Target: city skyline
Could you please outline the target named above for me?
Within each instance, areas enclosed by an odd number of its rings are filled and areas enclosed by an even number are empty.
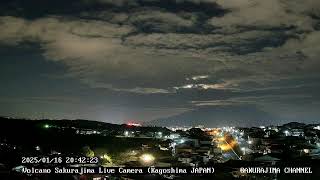
[[[67,119],[87,119],[120,124],[132,120],[143,122],[161,123],[188,122],[212,126],[217,125],[256,126],[261,125],[282,124],[294,121],[306,123],[319,123],[320,87],[320,62],[318,58],[320,50],[320,2],[316,0],[307,0],[300,4],[298,0],[288,2],[280,0],[261,1],[255,0],[105,0],[37,1],[22,2],[18,0],[5,0],[0,3],[0,77],[2,84],[0,90],[0,115],[28,118]]]

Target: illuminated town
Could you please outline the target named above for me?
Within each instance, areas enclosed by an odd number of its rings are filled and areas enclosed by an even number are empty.
[[[19,174],[28,163],[19,161],[21,157],[53,158],[54,162],[60,160],[55,157],[91,157],[94,163],[80,161],[75,158],[70,159],[69,167],[91,167],[95,166],[114,167],[141,167],[145,166],[166,167],[206,167],[211,166],[216,168],[215,173],[212,177],[219,178],[253,178],[280,179],[289,177],[291,175],[278,173],[260,174],[252,174],[240,171],[240,167],[254,166],[259,167],[282,167],[292,163],[300,163],[300,166],[307,162],[309,167],[320,161],[320,124],[289,123],[279,126],[241,127],[224,127],[208,128],[201,125],[194,127],[166,127],[144,126],[138,123],[130,122],[122,125],[110,124],[92,121],[78,120],[67,121],[61,120],[36,120],[38,121],[2,118],[1,121],[7,123],[5,128],[1,127],[1,147],[2,173],[7,171],[8,175],[14,172]],[[14,137],[18,129],[22,134],[25,128],[32,129],[32,133],[26,134],[21,137]],[[165,174],[158,177],[179,179],[184,177],[176,174]],[[77,176],[98,179],[105,176],[84,174]],[[135,178],[128,175],[114,177],[128,177]],[[55,166],[47,162],[45,166]],[[29,174],[32,178],[38,176]],[[29,144],[23,143],[28,139]],[[207,177],[203,174],[202,178]]]

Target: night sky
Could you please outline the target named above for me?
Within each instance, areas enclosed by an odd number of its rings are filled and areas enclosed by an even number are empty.
[[[66,0],[0,0],[0,115],[30,118],[73,119],[87,119],[115,123],[122,123],[132,120],[144,122],[160,119],[162,124],[185,124],[189,122],[211,126],[226,125],[256,126],[260,125],[281,124],[292,121],[308,123],[320,123],[320,0]]]

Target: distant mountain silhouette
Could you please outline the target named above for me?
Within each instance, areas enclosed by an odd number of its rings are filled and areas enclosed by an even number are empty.
[[[293,122],[289,122],[291,123],[287,123],[283,125],[284,127],[289,128],[303,128],[307,125],[305,123]]]
[[[275,117],[275,116],[259,109],[255,106],[251,105],[245,106],[207,106],[203,107],[177,115],[165,118],[158,119],[150,121],[145,123],[146,125],[165,126],[189,126],[204,125],[209,127],[230,126],[242,126],[240,127],[249,126],[253,126],[268,125],[275,124],[274,120],[279,120],[279,117]]]
[[[124,133],[122,132],[129,129],[132,130],[136,130],[142,132],[156,132],[160,131],[164,133],[170,132],[167,128],[157,127],[141,127],[129,126],[126,124],[115,124],[96,121],[90,120],[84,120],[80,119],[74,120],[69,120],[65,119],[59,120],[51,120],[47,119],[39,120],[35,120],[12,118],[2,117],[0,116],[1,125],[0,128],[0,140],[2,134],[15,134],[17,133],[22,134],[26,134],[31,133],[28,131],[37,131],[40,129],[44,129],[45,125],[51,126],[48,128],[55,131],[62,128],[67,129],[72,131],[76,131],[76,129],[89,129],[93,130],[102,131],[106,134],[111,135],[118,135]]]

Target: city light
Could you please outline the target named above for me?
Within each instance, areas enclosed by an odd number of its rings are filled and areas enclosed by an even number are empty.
[[[112,161],[111,157],[107,154],[103,154],[105,155],[101,156],[101,158],[106,160],[110,162],[112,162]]]
[[[154,162],[155,158],[153,155],[149,154],[144,154],[140,156],[140,160],[145,164],[152,164]]]
[[[223,151],[228,151],[233,149],[231,148],[234,148],[237,143],[235,142],[237,141],[230,141],[229,143],[224,139],[226,138],[219,138],[219,141],[224,143],[219,144],[218,147]]]
[[[45,123],[44,128],[48,129],[49,127],[50,129],[50,125],[46,124]]]
[[[141,127],[141,124],[140,123],[136,123],[131,122],[127,123],[128,126],[132,126]]]
[[[289,135],[289,131],[287,130],[283,132],[286,134],[284,135],[288,136]]]
[[[224,137],[223,137],[217,139],[221,142],[226,140],[225,139]]]
[[[221,144],[223,145],[218,145],[219,148],[223,151],[227,151],[231,150],[231,146],[227,144]]]
[[[172,139],[176,139],[180,137],[180,135],[178,134],[170,134],[169,138]]]
[[[241,151],[243,151],[243,155],[247,154],[246,153],[246,149],[247,148],[243,147],[242,146]]]

